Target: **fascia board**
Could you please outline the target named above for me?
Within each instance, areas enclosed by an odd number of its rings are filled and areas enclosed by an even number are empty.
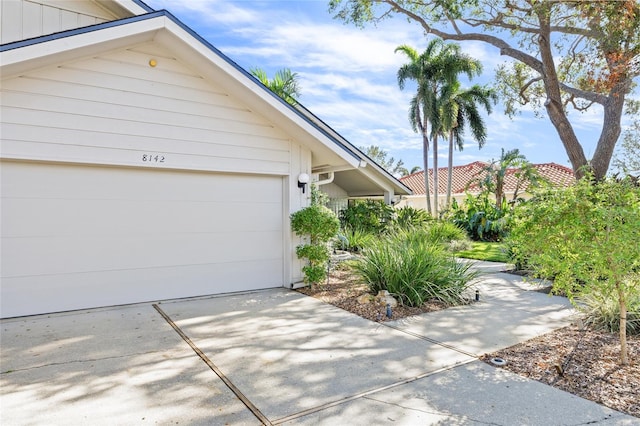
[[[25,71],[46,66],[89,55],[98,50],[119,48],[132,44],[152,40],[156,32],[165,27],[165,18],[161,15],[148,19],[140,19],[130,18],[132,23],[116,25],[98,24],[103,28],[87,31],[90,27],[42,37],[33,43],[9,49],[13,45],[5,45],[5,50],[0,51],[0,73],[3,79],[12,77]]]

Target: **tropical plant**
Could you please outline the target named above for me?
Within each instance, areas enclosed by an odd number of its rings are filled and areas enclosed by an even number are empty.
[[[283,99],[288,103],[295,106],[298,102],[297,100],[300,95],[300,89],[298,79],[298,74],[293,72],[288,67],[277,71],[272,79],[268,78],[266,71],[260,68],[251,68],[250,73],[260,81],[264,85],[277,95]]]
[[[482,106],[488,113],[492,113],[492,103],[496,102],[497,98],[493,90],[476,85],[466,90],[461,90],[459,82],[455,82],[446,93],[449,94],[441,100],[442,120],[442,126],[449,139],[447,188],[446,209],[450,206],[452,186],[454,145],[461,152],[464,146],[463,136],[468,123],[473,137],[478,143],[479,148],[483,148],[487,133],[484,121],[478,109],[478,105]]]
[[[370,245],[377,237],[375,234],[357,229],[352,229],[344,229],[340,232],[339,236],[341,241],[341,245],[342,249],[352,252],[359,252]]]
[[[593,177],[588,174],[573,186],[565,189],[549,189],[516,210],[516,218],[510,236],[515,256],[523,259],[539,277],[553,277],[553,291],[565,293],[573,301],[587,294],[599,294],[619,305],[620,361],[624,366],[629,363],[626,336],[627,312],[631,302],[640,292],[640,243],[640,190],[631,179],[616,180],[610,179],[596,183]]]
[[[507,112],[511,115],[517,112],[517,105],[528,105],[539,111],[544,110],[557,132],[572,165],[576,177],[581,178],[585,170],[591,170],[597,180],[605,178],[621,128],[621,122],[625,101],[635,86],[634,81],[640,74],[640,3],[636,0],[604,1],[534,1],[454,0],[329,0],[329,8],[337,18],[360,26],[397,15],[421,25],[426,33],[445,40],[480,42],[495,47],[496,52],[514,60],[499,69],[497,86],[505,102]],[[570,119],[569,109],[583,111],[597,105],[602,108],[602,129],[591,159],[587,158]]]
[[[429,300],[439,301],[449,305],[456,305],[466,303],[465,293],[471,280],[478,275],[469,269],[469,264],[458,263],[452,255],[446,252],[442,244],[430,240],[427,230],[421,229],[396,232],[375,240],[372,245],[363,250],[363,256],[355,262],[354,269],[366,282],[373,293],[383,290],[387,290],[405,304],[411,306],[420,306]]]
[[[422,227],[430,221],[433,220],[431,216],[430,217],[424,209],[417,209],[411,206],[403,206],[395,209],[392,224],[395,227],[402,229],[406,229],[418,227]]]
[[[451,243],[453,241],[464,240],[468,239],[466,232],[461,228],[450,222],[441,220],[437,220],[429,224],[426,229],[430,241],[439,242],[445,244]]]
[[[402,52],[409,58],[410,62],[402,66],[398,71],[397,76],[399,87],[403,90],[407,80],[415,81],[417,85],[417,92],[411,100],[409,112],[409,119],[414,131],[423,133],[423,149],[425,177],[425,186],[427,199],[428,211],[438,217],[438,194],[439,190],[438,163],[438,138],[443,134],[441,102],[449,97],[450,87],[458,81],[458,75],[464,73],[471,79],[481,71],[481,65],[478,61],[461,52],[459,45],[452,43],[445,43],[439,39],[432,39],[422,54],[418,54],[416,50],[406,45],[399,46],[396,50]],[[428,165],[429,135],[433,144],[433,168],[434,204],[431,210]],[[431,126],[430,136],[427,132],[427,125]]]
[[[505,152],[504,147],[498,160],[492,159],[490,163],[482,168],[478,178],[474,182],[478,183],[481,191],[492,193],[495,198],[496,209],[502,209],[506,202],[506,197],[504,187],[506,177],[508,173],[512,172],[516,180],[516,187],[511,201],[515,202],[522,187],[526,185],[531,190],[545,182],[531,163],[527,161],[525,156],[521,154],[518,149],[509,150]]]
[[[393,214],[393,207],[387,205],[381,200],[374,200],[369,199],[365,200],[353,200],[348,207],[340,211],[339,216],[341,225],[343,229],[358,230],[367,233],[377,234],[384,230],[391,219]]]
[[[455,225],[465,230],[472,240],[492,242],[502,241],[507,236],[510,224],[509,215],[509,210],[506,202],[503,202],[500,207],[497,207],[494,202],[490,200],[488,192],[483,192],[476,195],[467,193],[464,201],[460,206],[454,199],[450,210],[447,215],[447,220],[449,220]]]
[[[340,224],[338,219],[334,213],[324,206],[316,202],[290,215],[291,225],[293,231],[300,236],[306,238],[308,241],[295,247],[298,258],[307,259],[308,263],[302,269],[305,275],[305,282],[312,284],[320,283],[326,279],[326,266],[330,256],[329,241],[333,239],[338,232]],[[317,196],[316,200],[320,200]]]

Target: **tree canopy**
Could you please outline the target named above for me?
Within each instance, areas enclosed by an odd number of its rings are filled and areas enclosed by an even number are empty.
[[[337,18],[360,26],[399,14],[421,25],[425,32],[445,40],[482,42],[497,48],[500,54],[512,59],[511,64],[506,64],[497,72],[498,82],[508,113],[513,113],[517,105],[531,104],[544,109],[559,135],[577,177],[582,177],[585,167],[591,169],[596,179],[602,179],[608,171],[614,149],[621,132],[621,121],[625,100],[634,88],[634,79],[640,75],[640,3],[635,0],[605,1],[545,0],[330,0],[329,7]],[[582,143],[578,139],[568,113],[569,109],[583,111],[598,104],[603,110],[602,128],[592,158],[587,159]]]

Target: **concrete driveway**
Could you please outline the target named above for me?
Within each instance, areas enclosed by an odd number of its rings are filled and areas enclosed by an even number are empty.
[[[640,420],[482,363],[474,357],[568,324],[572,313],[564,299],[529,291],[517,277],[491,273],[477,283],[483,299],[479,303],[383,324],[374,323],[298,293],[284,289],[84,311],[1,321],[0,392],[0,420],[3,425],[78,424],[195,424],[218,425],[297,424],[305,425],[442,424],[568,424],[640,424]]]

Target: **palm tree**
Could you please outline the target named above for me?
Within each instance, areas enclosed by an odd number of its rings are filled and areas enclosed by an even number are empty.
[[[399,46],[395,51],[400,51],[406,54],[411,61],[399,69],[397,77],[400,88],[404,88],[406,80],[414,80],[417,84],[417,92],[411,100],[409,118],[415,132],[420,131],[423,137],[423,149],[425,180],[425,184],[428,212],[432,213],[430,198],[428,156],[429,144],[429,135],[433,144],[433,182],[435,198],[433,209],[434,216],[438,216],[438,137],[443,135],[442,116],[440,105],[443,93],[448,90],[446,86],[456,83],[459,74],[464,73],[470,78],[481,72],[480,62],[461,52],[459,45],[452,43],[446,43],[440,39],[433,39],[422,54],[418,54],[414,49],[406,45]],[[427,126],[431,127],[430,135],[427,131]]]
[[[467,123],[471,129],[472,136],[478,143],[479,148],[483,148],[486,138],[486,127],[477,105],[483,106],[487,113],[492,113],[492,103],[496,103],[497,97],[493,90],[476,85],[466,90],[461,90],[459,82],[455,82],[446,92],[447,97],[442,100],[442,125],[449,138],[448,171],[446,207],[450,206],[452,187],[453,157],[455,145],[461,152],[464,145],[463,136]]]
[[[264,85],[288,103],[292,105],[298,104],[297,99],[300,95],[300,89],[298,81],[298,74],[292,72],[289,68],[284,68],[276,72],[273,79],[269,79],[265,71],[260,68],[251,68],[250,73],[255,77]]]
[[[403,90],[408,80],[416,81],[417,87],[416,93],[410,101],[409,120],[414,131],[422,135],[425,194],[428,214],[432,214],[430,195],[429,172],[429,136],[428,131],[429,117],[433,115],[430,111],[433,106],[432,89],[431,85],[435,71],[432,63],[436,54],[444,43],[441,39],[434,39],[427,46],[424,52],[420,54],[412,47],[407,45],[402,45],[396,48],[395,52],[402,52],[408,57],[409,62],[401,66],[397,73],[398,86]]]
[[[504,193],[504,186],[505,178],[509,169],[518,169],[515,175],[517,180],[516,187],[516,192],[513,197],[515,202],[519,188],[526,182],[536,184],[543,180],[538,174],[537,170],[528,161],[524,155],[520,154],[518,149],[506,151],[502,148],[500,159],[491,161],[491,163],[484,167],[481,173],[484,172],[484,177],[478,180],[481,189],[493,193],[495,197],[497,209],[501,209],[506,203],[506,197]]]

